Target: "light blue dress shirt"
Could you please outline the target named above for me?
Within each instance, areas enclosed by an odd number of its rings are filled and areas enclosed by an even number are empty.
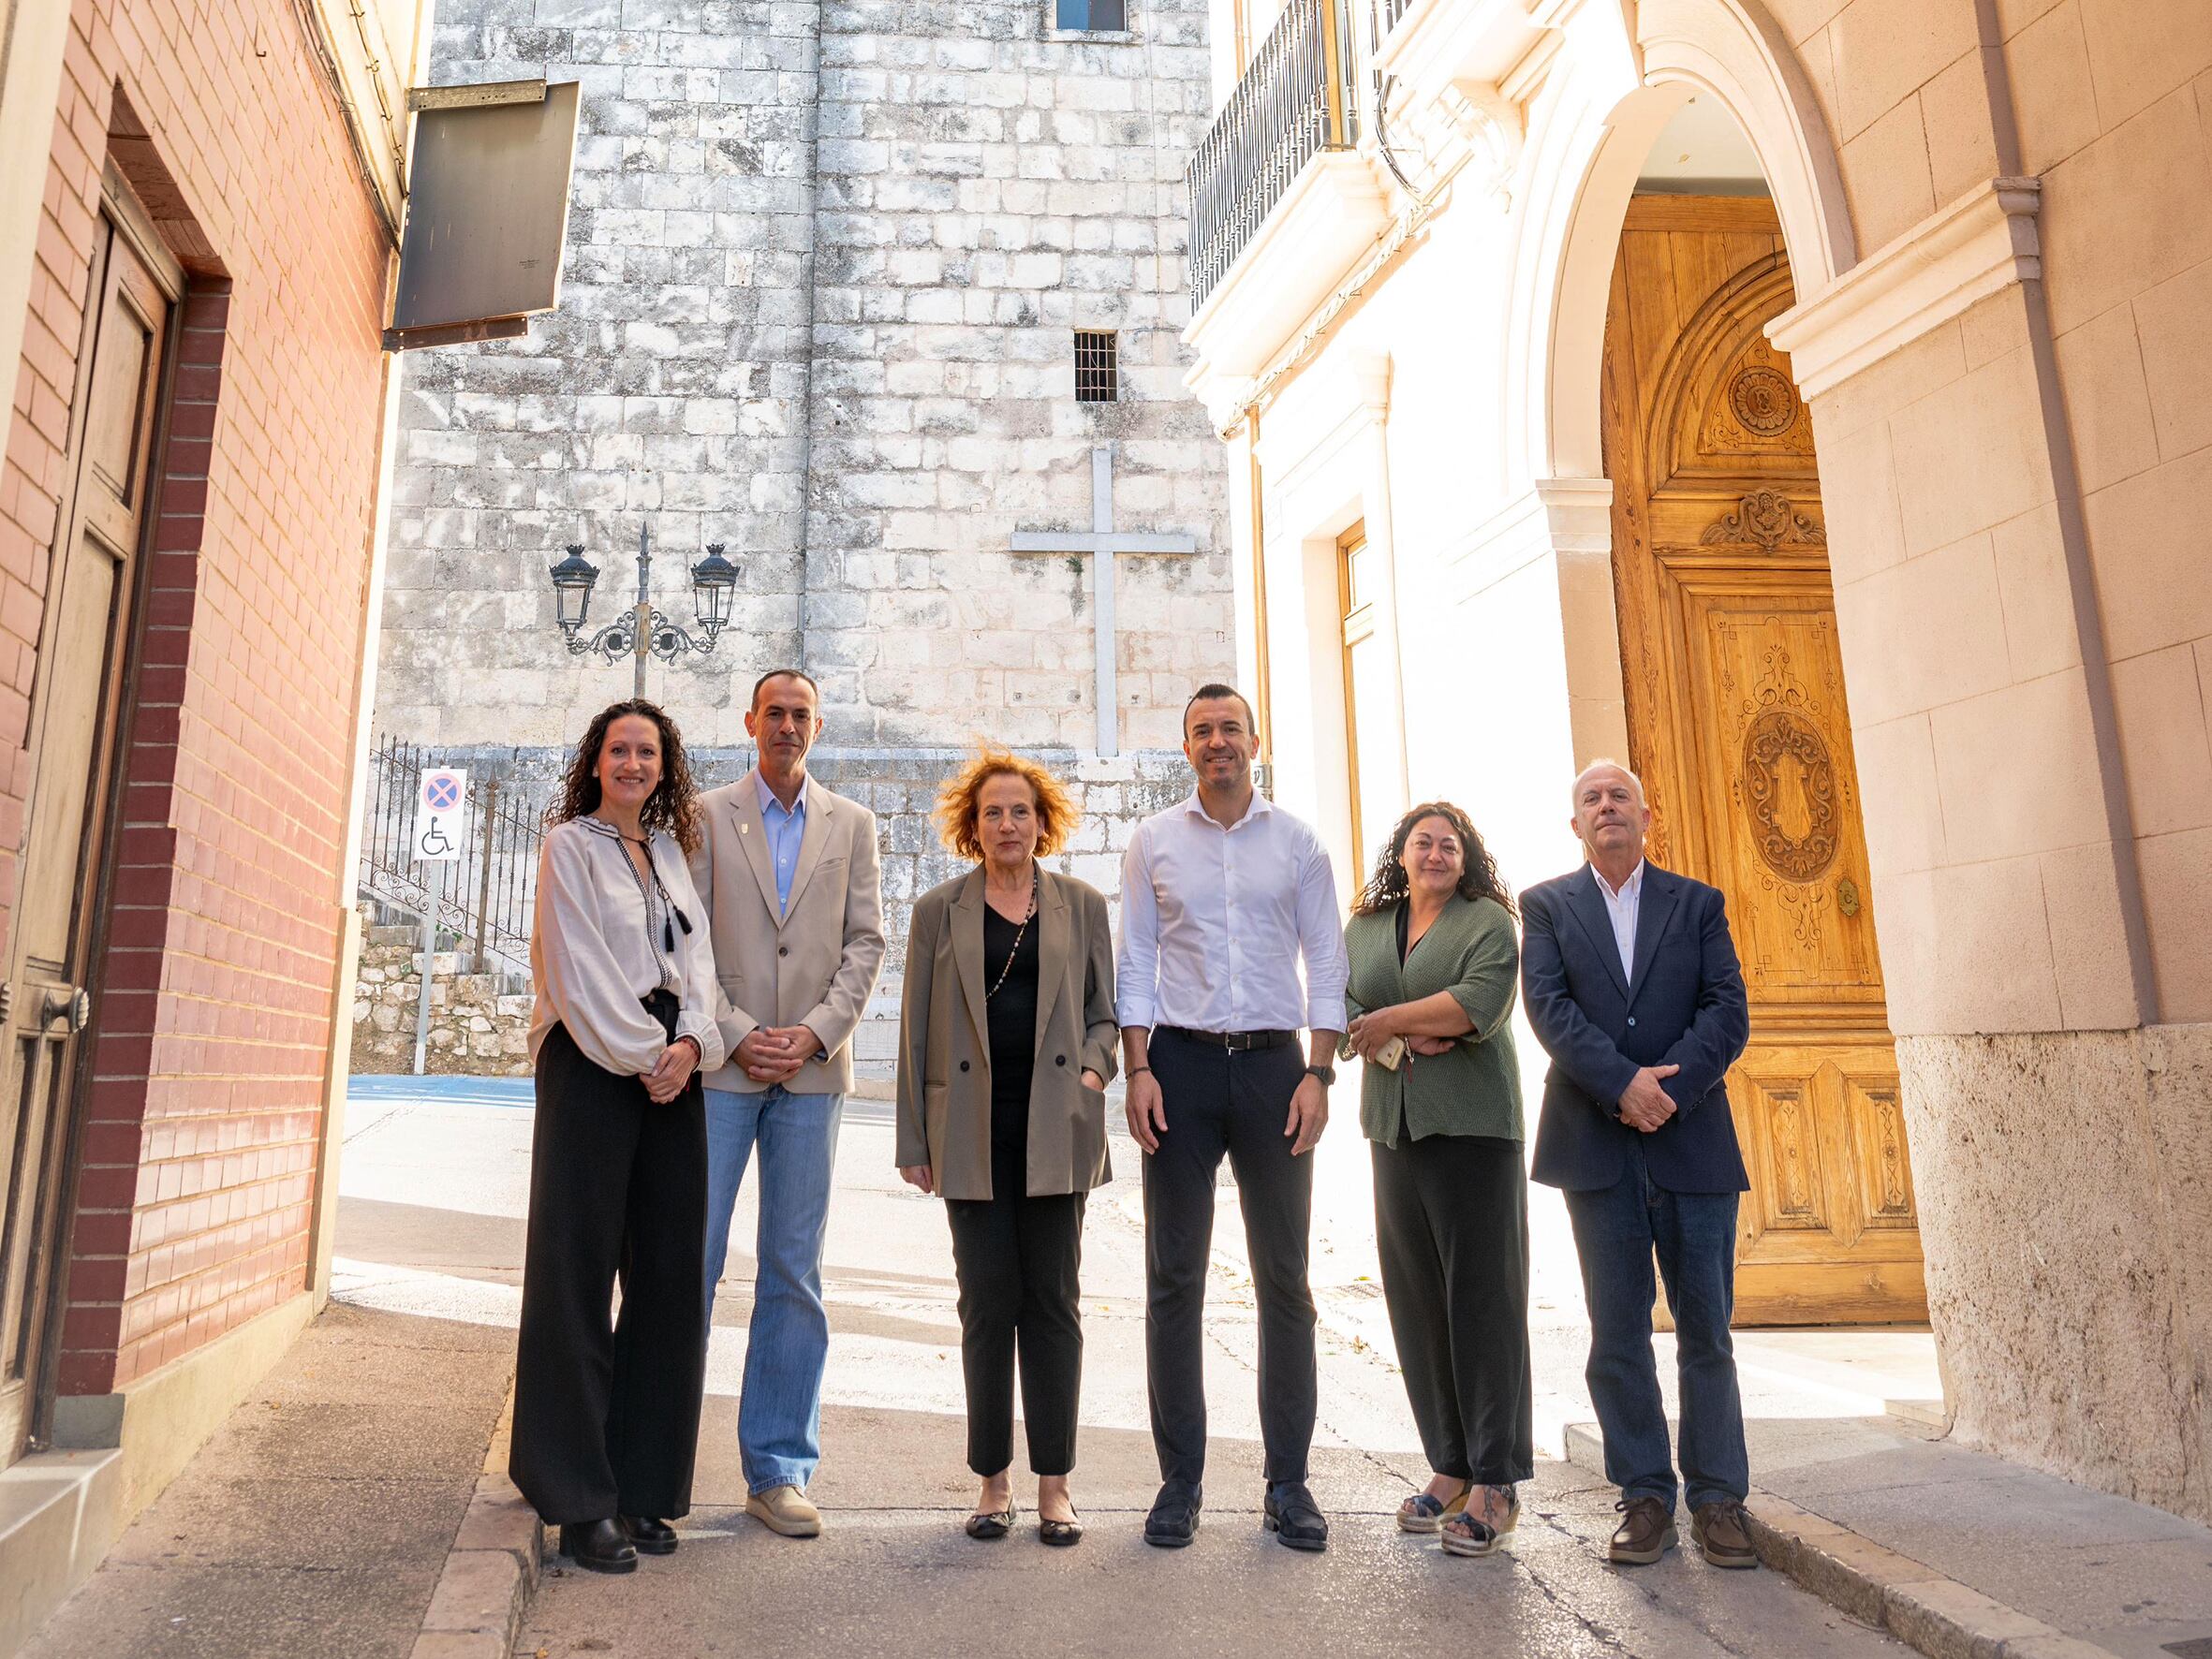
[[[808,785],[804,780],[790,808],[787,810],[757,771],[755,776],[763,823],[777,891],[780,912],[788,912],[794,874],[804,835]]]

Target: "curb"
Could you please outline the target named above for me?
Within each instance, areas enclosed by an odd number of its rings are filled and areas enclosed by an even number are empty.
[[[413,1659],[509,1659],[524,1609],[538,1586],[544,1538],[543,1525],[506,1474],[513,1402],[511,1384],[469,1505],[455,1536],[411,1652]]]
[[[1865,1624],[1886,1631],[1929,1659],[2114,1659],[2109,1651],[2067,1635],[1863,1535],[1754,1486],[1747,1498],[1746,1520],[1762,1563]],[[1595,1424],[1571,1424],[1565,1432],[1567,1460],[1602,1477],[1602,1444]]]

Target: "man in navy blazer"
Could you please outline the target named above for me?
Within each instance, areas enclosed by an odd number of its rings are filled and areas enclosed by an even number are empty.
[[[1730,1329],[1738,1197],[1747,1186],[1724,1081],[1749,1035],[1746,994],[1719,890],[1646,863],[1643,848],[1651,815],[1639,779],[1615,762],[1597,761],[1574,781],[1572,825],[1589,858],[1582,868],[1523,892],[1523,1008],[1551,1061],[1535,1149],[1532,1179],[1563,1189],[1580,1258],[1593,1338],[1586,1375],[1603,1435],[1607,1478],[1622,1489],[1624,1520],[1609,1546],[1609,1560],[1632,1565],[1657,1562],[1675,1542],[1676,1479],[1651,1340],[1655,1251],[1675,1320],[1681,1412],[1680,1460],[1695,1545],[1715,1566],[1756,1565],[1742,1510],[1749,1476]]]

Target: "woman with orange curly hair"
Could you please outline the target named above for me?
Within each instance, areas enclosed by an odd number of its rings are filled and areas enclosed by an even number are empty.
[[[1010,1479],[1015,1359],[1019,1358],[1030,1463],[1038,1478],[1039,1537],[1047,1545],[1074,1545],[1083,1534],[1068,1488],[1074,1459],[1082,1348],[1078,1297],[1082,1219],[1088,1191],[1109,1180],[1104,1089],[1115,1067],[1114,964],[1106,903],[1094,888],[1040,866],[1066,844],[1079,814],[1066,787],[1043,767],[1003,749],[985,748],[942,786],[936,813],[945,844],[979,867],[925,893],[914,906],[906,968],[897,1084],[896,1161],[906,1182],[946,1198],[960,1292],[970,1465],[982,1483],[966,1532],[981,1541],[1007,1536],[1016,1517]]]

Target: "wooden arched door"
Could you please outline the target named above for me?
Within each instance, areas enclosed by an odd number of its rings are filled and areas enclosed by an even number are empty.
[[[1737,1323],[1870,1323],[1925,1319],[1922,1258],[1893,1041],[1888,1032],[1809,413],[1762,328],[1795,299],[1773,205],[1763,198],[1637,196],[1622,235],[1608,315],[1603,395],[1607,470],[1614,482],[1615,571],[1632,758],[1656,810],[1651,857],[1723,889],[1750,998],[1752,1040],[1728,1086],[1752,1185],[1740,1212]]]

